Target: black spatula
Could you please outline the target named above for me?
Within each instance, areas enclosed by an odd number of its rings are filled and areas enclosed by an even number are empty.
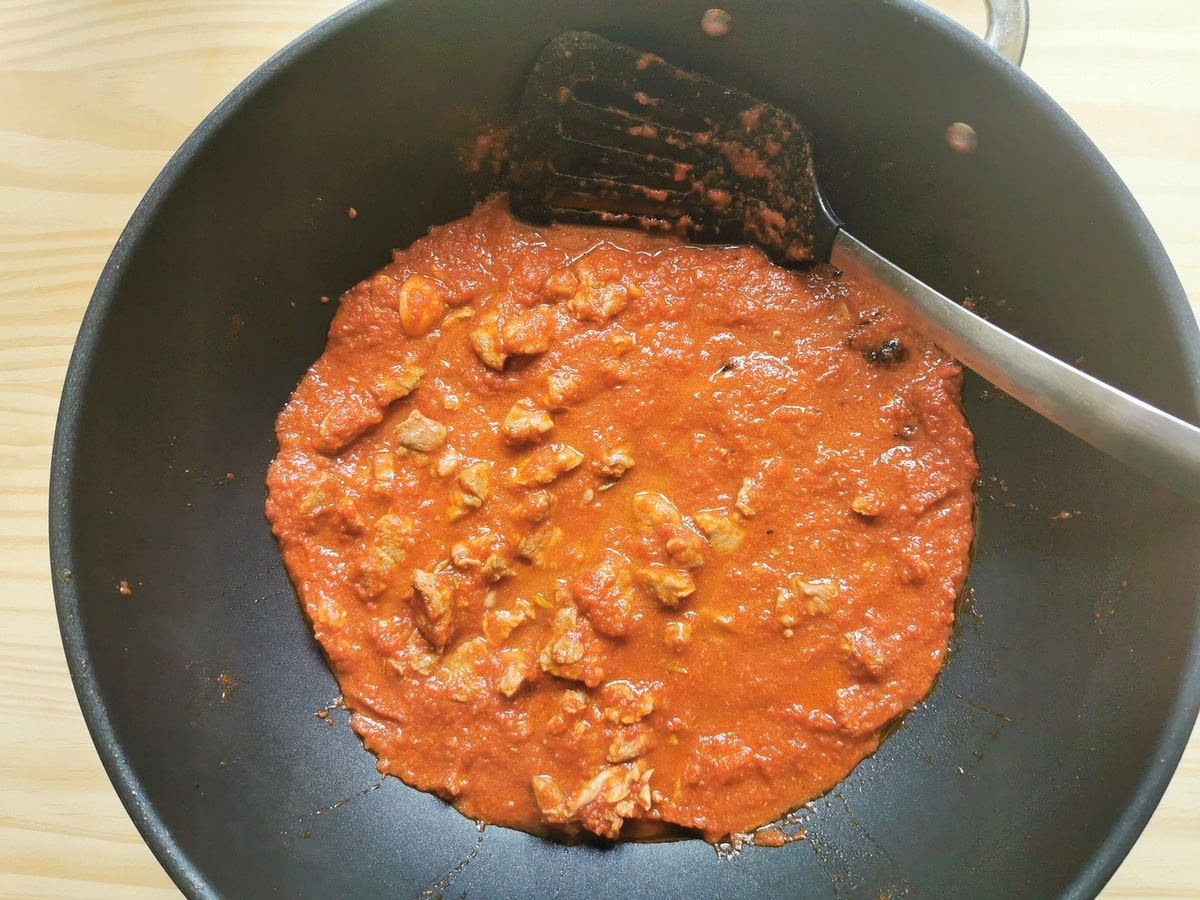
[[[791,115],[750,96],[671,66],[656,56],[583,32],[568,32],[554,39],[539,56],[526,89],[510,149],[509,178],[513,213],[529,220],[622,225],[679,232],[696,241],[754,242],[777,262],[800,266],[824,261],[888,284],[914,324],[966,366],[1061,427],[1190,498],[1200,500],[1200,429],[1079,371],[984,320],[919,281],[851,236],[824,203],[816,182],[810,143],[802,125]]]

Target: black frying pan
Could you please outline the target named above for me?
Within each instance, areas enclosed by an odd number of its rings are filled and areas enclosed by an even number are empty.
[[[388,251],[469,210],[473,194],[456,155],[486,125],[510,115],[536,51],[557,31],[583,27],[645,48],[801,114],[813,132],[821,184],[859,237],[947,294],[1008,300],[994,317],[1038,345],[1175,414],[1195,420],[1200,392],[1200,341],[1178,281],[1149,226],[1109,167],[1065,115],[1019,72],[955,27],[908,0],[729,0],[735,34],[713,42],[696,27],[705,4],[632,0],[414,1],[358,5],[289,47],[236,91],[192,136],[142,202],[103,273],[79,336],[60,410],[51,498],[52,559],[64,642],[81,702],[106,766],[143,834],[184,891],[195,896],[473,896],[477,897],[1086,896],[1099,891],[1142,829],[1179,759],[1200,699],[1197,585],[1200,512],[1001,397],[970,376],[965,397],[984,475],[971,589],[940,684],[881,748],[830,794],[800,812],[809,840],[722,858],[701,841],[564,848],[505,828],[478,829],[439,800],[379,776],[339,710],[331,727],[315,716],[338,692],[301,616],[261,510],[276,413],[323,345],[334,296],[388,260]],[[958,120],[978,131],[977,153],[951,153],[944,132]]]

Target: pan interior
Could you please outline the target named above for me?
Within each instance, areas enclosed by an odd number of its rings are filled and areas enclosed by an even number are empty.
[[[863,240],[950,295],[1007,300],[994,319],[1067,360],[1083,356],[1094,374],[1184,417],[1197,414],[1198,340],[1178,283],[1150,230],[1104,162],[1043,94],[947,26],[915,18],[915,6],[857,1],[729,3],[736,32],[723,42],[703,37],[687,5],[577,0],[552,4],[365,4],[329,23],[263,69],[193,135],[138,210],[102,278],[80,335],[60,414],[52,492],[52,559],[65,644],[83,705],[109,771],[151,845],[188,894],[323,896],[393,894],[625,897],[634,882],[645,896],[857,894],[1020,896],[1096,892],[1130,847],[1181,754],[1200,694],[1196,645],[1197,512],[968,377],[965,403],[982,466],[977,552],[954,648],[935,693],[836,790],[796,815],[808,838],[787,847],[719,855],[700,841],[563,848],[511,830],[475,827],[439,800],[380,777],[335,706],[336,686],[302,619],[262,512],[264,470],[274,453],[273,418],[323,345],[334,298],[432,225],[466,214],[473,194],[459,160],[482,128],[511,116],[533,57],[551,35],[580,26],[647,49],[799,113],[812,131],[819,177],[832,205]],[[953,155],[944,145],[946,123],[968,120],[982,138],[977,154]],[[135,586],[132,599],[113,590],[121,579]]]

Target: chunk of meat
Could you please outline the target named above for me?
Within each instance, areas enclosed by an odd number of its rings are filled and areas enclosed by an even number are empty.
[[[666,622],[663,632],[663,643],[666,648],[676,651],[680,651],[687,647],[691,640],[693,627],[690,621],[684,620]]]
[[[496,687],[505,697],[512,698],[526,681],[532,678],[535,673],[531,667],[528,655],[524,650],[517,648],[506,648],[499,653],[501,674]]]
[[[607,322],[625,309],[631,297],[641,297],[642,291],[635,286],[631,287],[620,281],[620,273],[602,265],[590,257],[585,257],[574,265],[575,279],[574,291],[565,303],[572,317],[584,322]],[[560,290],[570,284],[570,279],[562,278]]]
[[[531,787],[535,799],[545,821],[557,824],[576,822],[601,837],[616,840],[625,820],[650,810],[653,802],[650,779],[654,772],[642,758],[629,763],[605,767],[569,796],[550,775],[533,776]]]
[[[871,628],[862,628],[844,634],[840,643],[841,648],[871,679],[880,679],[886,674],[895,651],[894,642],[881,640]]]
[[[806,597],[805,608],[810,615],[821,615],[830,612],[833,608],[833,602],[838,595],[839,589],[836,583],[828,579],[807,581],[794,576],[789,580],[793,590]]]
[[[485,699],[488,691],[488,682],[485,673],[490,663],[490,655],[486,639],[482,637],[475,637],[460,644],[444,656],[438,673],[440,678],[444,682],[451,697],[462,704]]]
[[[571,597],[599,633],[612,637],[627,635],[639,617],[636,610],[636,597],[633,587],[632,566],[625,557],[613,550],[607,550],[599,564],[570,580],[569,585]]]
[[[411,578],[413,590],[412,603],[414,611],[414,622],[421,633],[439,653],[444,651],[454,633],[454,590],[452,578],[444,573],[433,573],[414,568]]]
[[[438,422],[425,416],[417,410],[412,410],[406,419],[397,426],[394,433],[399,443],[408,449],[427,453],[436,450],[446,442],[447,428]]]
[[[619,729],[608,747],[606,755],[607,761],[611,763],[630,762],[644,755],[649,747],[651,735],[648,729],[643,725],[634,725]]]
[[[457,471],[461,462],[461,455],[455,447],[451,446],[447,446],[437,459],[435,465],[435,472],[440,477],[446,477]]]
[[[450,557],[451,563],[460,569],[467,570],[480,568],[481,560],[472,555],[477,552],[475,548],[464,542],[459,542],[451,546]]]
[[[519,503],[516,511],[520,518],[530,522],[539,522],[545,519],[556,502],[555,496],[547,490],[536,490],[527,494]]]
[[[654,684],[638,685],[623,680],[607,682],[600,690],[599,701],[604,719],[610,723],[629,725],[640,721],[650,715],[655,708]]]
[[[393,366],[382,371],[377,378],[372,391],[375,398],[382,408],[411,394],[419,384],[424,374],[423,368],[415,363],[408,362],[401,365]]]
[[[636,345],[636,339],[634,335],[620,328],[611,328],[609,332],[607,340],[608,345],[613,355],[618,356],[624,355]]]
[[[737,493],[736,504],[736,509],[748,518],[754,516],[757,511],[755,507],[756,498],[761,488],[760,481],[747,477],[743,481]]]
[[[513,572],[505,555],[508,551],[506,543],[501,536],[489,530],[485,529],[468,536],[463,540],[451,545],[449,557],[451,564],[461,571],[478,572],[489,581],[494,582]]]
[[[579,400],[583,391],[583,379],[577,372],[564,369],[553,372],[548,376],[545,400],[546,405],[552,409],[561,409]]]
[[[734,517],[721,510],[710,510],[696,513],[694,519],[714,550],[723,554],[732,553],[740,547],[745,537],[744,529]]]
[[[689,569],[696,569],[704,563],[704,541],[702,537],[687,526],[683,525],[676,528],[673,533],[667,540],[665,546],[668,555],[679,564]]]
[[[871,494],[866,494],[857,496],[851,501],[851,507],[852,511],[861,516],[868,519],[875,518],[883,512],[883,506],[877,497]]]
[[[572,723],[577,723],[581,715],[587,710],[589,705],[587,695],[577,690],[564,690],[557,697],[557,709],[547,722],[547,729],[551,734],[558,735],[568,730]]]
[[[366,543],[366,552],[355,581],[356,593],[365,599],[374,598],[384,593],[394,580],[399,567],[406,559],[407,547],[411,544],[414,524],[412,518],[389,514],[383,516],[370,527],[370,534]]]
[[[677,506],[660,493],[650,492],[638,492],[632,499],[632,508],[637,521],[644,526],[652,527],[661,526],[677,526],[683,521]]]
[[[688,569],[696,569],[704,563],[705,539],[685,523],[677,507],[662,494],[651,492],[639,492],[631,499],[635,520],[645,529],[654,533],[663,541],[667,554],[676,562]]]
[[[481,317],[477,327],[470,332],[469,338],[472,348],[483,363],[496,371],[502,371],[509,355],[504,348],[502,332],[502,321],[499,315],[493,312]]]
[[[678,606],[679,602],[693,593],[696,586],[694,580],[689,572],[658,565],[654,565],[637,570],[637,581],[648,589],[652,596],[665,607],[672,608]]]
[[[580,290],[566,302],[567,307],[572,316],[580,321],[589,322],[604,322],[618,315],[627,305],[629,297],[628,289],[622,284],[608,284],[594,283],[586,286],[581,285]]]
[[[490,609],[485,612],[483,622],[484,635],[491,644],[499,644],[506,640],[520,625],[527,621],[536,619],[537,613],[536,608],[532,602],[524,598],[518,598],[515,602],[512,609]]]
[[[627,471],[634,466],[635,462],[631,448],[626,445],[622,445],[613,448],[603,453],[600,458],[600,473],[610,478],[620,478]]]
[[[527,308],[512,303],[501,303],[479,317],[476,328],[471,331],[469,338],[472,346],[479,358],[489,367],[501,371],[510,355],[534,355],[542,353],[549,349],[554,331],[554,320],[552,311],[547,307],[542,306]]]
[[[492,464],[487,461],[478,461],[462,469],[456,477],[456,488],[451,496],[448,516],[452,520],[461,518],[473,510],[479,509],[491,494],[491,474]]]
[[[514,574],[513,570],[508,559],[499,553],[491,553],[483,562],[479,569],[486,580],[493,583]]]
[[[491,483],[491,472],[492,464],[487,461],[479,461],[466,467],[458,474],[456,481],[465,493],[474,498],[478,502],[469,504],[477,507],[490,497]]]
[[[542,670],[552,675],[569,680],[581,681],[589,687],[596,687],[603,679],[603,669],[599,662],[598,640],[589,624],[580,618],[574,605],[558,608],[551,624],[549,635],[539,654],[539,664]]]
[[[828,579],[808,581],[794,575],[789,581],[788,586],[780,590],[776,600],[775,616],[784,627],[791,628],[798,624],[803,617],[828,614],[833,608],[839,589],[837,584]]]
[[[529,399],[520,399],[510,409],[501,426],[501,434],[507,443],[514,445],[532,442],[538,440],[553,428],[554,422],[551,416],[546,410],[539,408]]]
[[[385,448],[376,450],[372,455],[372,467],[373,485],[378,492],[386,494],[395,480],[395,458],[393,452]]]
[[[573,297],[579,288],[579,279],[575,271],[571,268],[566,268],[551,273],[545,280],[542,287],[542,293],[545,297],[558,300]]]
[[[574,448],[562,443],[551,443],[536,449],[518,463],[512,474],[512,479],[515,484],[526,487],[549,484],[565,473],[578,467],[584,461],[584,454]]]
[[[297,507],[297,511],[304,517],[311,520],[324,519],[332,523],[344,535],[352,536],[361,533],[365,523],[362,515],[351,500],[340,493],[341,487],[336,478],[321,476],[314,487],[304,494]]]
[[[534,355],[542,353],[549,349],[554,331],[554,319],[553,312],[548,306],[539,306],[528,309],[519,308],[508,313],[503,324],[502,330],[503,348],[511,355]]]
[[[440,657],[430,649],[428,642],[417,632],[411,632],[401,648],[388,647],[384,652],[390,654],[384,659],[390,671],[402,676],[415,672],[424,676],[429,676],[435,671],[440,661]],[[392,636],[387,634],[385,640]]]
[[[561,528],[551,525],[545,525],[519,540],[517,552],[521,557],[536,565],[544,565],[548,553],[562,541],[564,532]]]
[[[435,279],[420,275],[412,275],[406,279],[400,287],[397,300],[399,316],[404,333],[411,337],[418,337],[424,335],[438,323],[446,309],[445,286]]]
[[[382,414],[377,406],[368,406],[359,400],[336,402],[323,417],[313,438],[313,447],[325,455],[336,455],[370,427],[382,419]]]
[[[318,425],[311,444],[319,453],[335,456],[383,419],[384,409],[397,400],[407,396],[415,388],[423,373],[421,368],[412,363],[387,369],[367,390],[356,389],[352,386],[332,402]]]

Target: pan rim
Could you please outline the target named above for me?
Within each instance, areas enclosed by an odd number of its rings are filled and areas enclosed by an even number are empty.
[[[1021,100],[1047,109],[1083,154],[1085,163],[1095,169],[1111,186],[1142,239],[1142,243],[1165,300],[1172,331],[1190,377],[1188,409],[1180,412],[1195,421],[1200,413],[1200,330],[1177,274],[1151,223],[1114,168],[1074,119],[1036,83],[963,26],[916,0],[891,0],[914,16],[923,15],[930,26],[947,35],[969,36],[968,47],[973,54],[988,65],[1020,74],[1008,81]],[[1197,597],[1190,629],[1191,641],[1184,663],[1186,674],[1177,686],[1172,706],[1156,745],[1157,752],[1141,774],[1138,785],[1121,814],[1112,823],[1105,839],[1096,848],[1062,895],[1069,898],[1088,898],[1097,896],[1129,854],[1157,808],[1181,760],[1200,711],[1200,597]]]
[[[59,628],[69,672],[86,724],[103,767],[136,828],[175,885],[189,898],[216,898],[220,896],[173,835],[146,794],[113,725],[108,708],[91,674],[92,653],[78,613],[83,603],[71,576],[74,565],[72,541],[75,530],[70,501],[75,476],[74,455],[81,410],[80,395],[91,374],[95,347],[103,333],[112,299],[118,289],[124,262],[135,250],[177,181],[185,174],[198,152],[239,110],[269,85],[288,64],[345,27],[387,4],[388,0],[360,0],[313,25],[258,66],[208,113],[177,149],[141,199],[110,253],[87,305],[66,372],[52,445],[49,490],[49,541],[51,576]]]
[[[75,477],[74,456],[82,407],[80,400],[94,364],[95,348],[104,332],[112,299],[119,289],[124,262],[134,253],[167,197],[209,139],[296,59],[350,25],[391,4],[389,0],[361,0],[318,23],[269,58],[236,87],[196,127],[156,177],[120,235],[100,275],[85,312],[66,373],[53,440],[49,489],[49,560],[58,621],[68,668],[91,738],[107,774],[138,831],[174,883],[189,897],[217,897],[218,893],[168,829],[129,760],[92,673],[92,654],[79,613],[83,600],[72,579],[74,521],[70,504]],[[1141,237],[1141,250],[1151,263],[1178,350],[1189,373],[1187,416],[1200,414],[1200,333],[1175,270],[1147,218],[1111,165],[1068,114],[1035,83],[958,24],[916,0],[885,0],[885,4],[918,18],[948,40],[964,45],[982,64],[999,72],[1022,101],[1043,108],[1081,152],[1083,162],[1109,183]],[[1063,894],[1069,897],[1094,897],[1112,876],[1143,831],[1177,769],[1200,708],[1200,602],[1190,627],[1191,640],[1171,709],[1155,745],[1158,751],[1143,769],[1132,797]]]

